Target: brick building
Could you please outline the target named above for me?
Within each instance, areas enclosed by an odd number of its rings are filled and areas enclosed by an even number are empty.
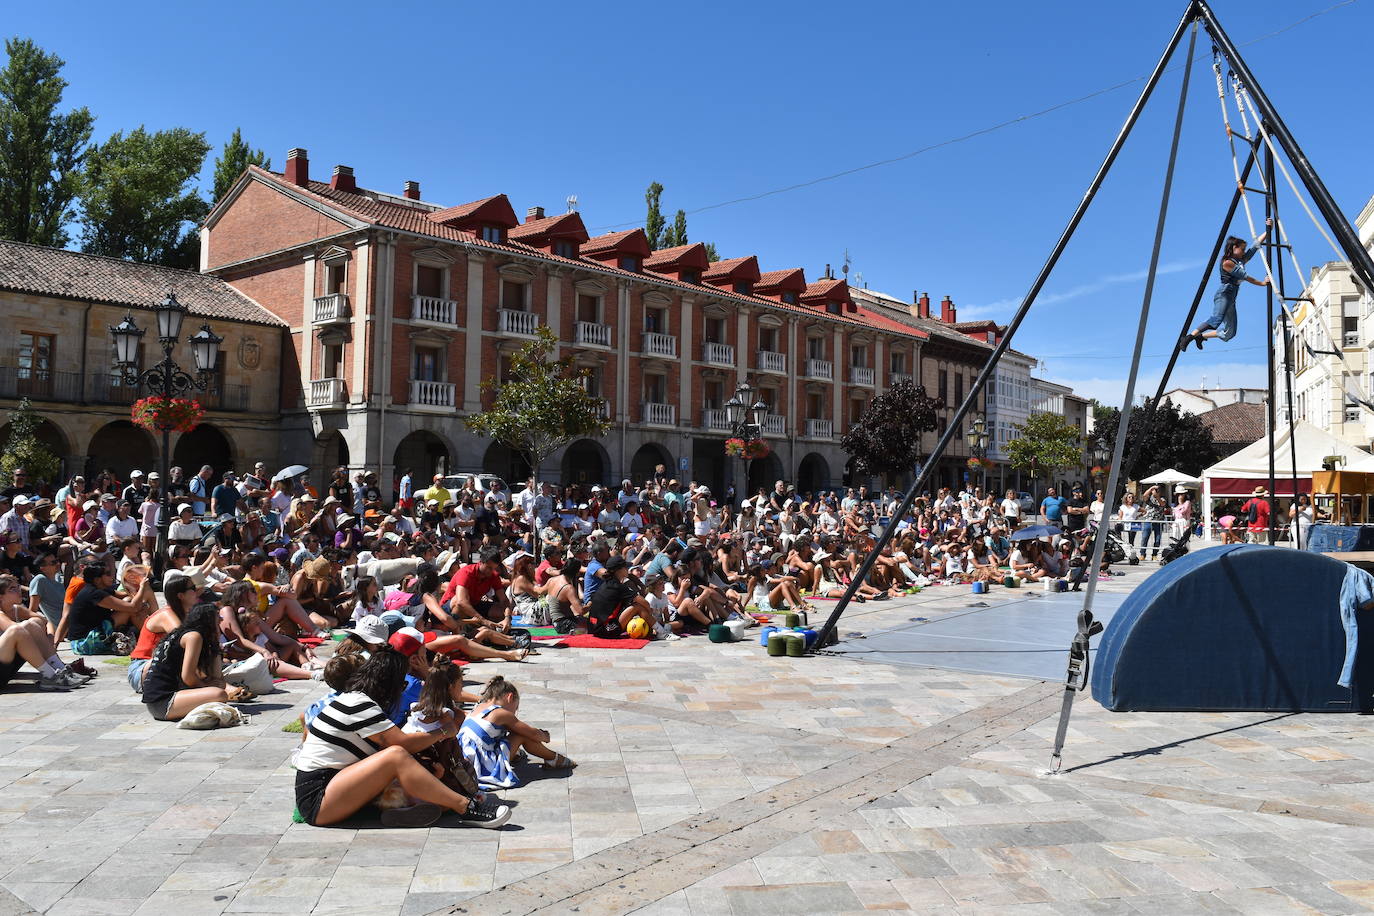
[[[328,182],[312,180],[306,151],[294,149],[282,174],[251,167],[213,210],[202,227],[202,268],[269,310],[287,326],[281,383],[281,459],[303,461],[319,471],[336,464],[380,468],[384,488],[407,467],[419,474],[484,470],[518,480],[527,470],[505,449],[468,432],[462,421],[490,399],[481,382],[503,376],[509,356],[546,325],[585,367],[615,426],[605,439],[576,441],[540,472],[566,481],[611,482],[627,476],[643,480],[657,464],[720,488],[736,463],[724,461],[725,404],[740,380],[751,380],[770,409],[764,428],[774,454],[751,464],[751,486],[786,476],[804,490],[840,484],[846,463],[838,437],[893,377],[916,372],[929,331],[856,299],[843,279],[807,280],[801,268],[763,271],[753,255],[709,263],[701,243],[652,252],[641,229],[590,237],[576,211],[552,216],[533,206],[520,221],[505,194],[450,208],[422,201],[418,182],[406,182],[399,196],[363,189],[347,166],[336,166]]]
[[[276,458],[283,322],[228,284],[212,276],[0,240],[0,316],[9,329],[0,345],[0,411],[14,408],[26,397],[44,419],[38,435],[63,462],[63,476],[109,469],[125,481],[130,469],[156,470],[161,443],[130,421],[130,404],[150,391],[129,387],[112,372],[114,352],[110,329],[129,313],[147,333],[140,347],[141,369],[161,360],[153,309],[171,290],[188,309],[183,339],[207,322],[224,339],[216,371],[206,392],[195,393],[207,407],[206,420],[191,433],[171,435],[172,461],[193,473],[206,463],[220,471]],[[185,370],[194,367],[189,347],[183,340],[172,356]],[[8,431],[0,428],[0,444],[7,440]]]

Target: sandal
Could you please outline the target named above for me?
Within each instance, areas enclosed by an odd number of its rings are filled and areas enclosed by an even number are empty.
[[[575,762],[561,753],[556,753],[555,757],[549,761],[544,761],[543,766],[546,769],[571,769],[577,766]]]

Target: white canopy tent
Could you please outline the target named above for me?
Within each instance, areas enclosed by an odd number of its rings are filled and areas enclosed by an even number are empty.
[[[1212,499],[1235,497],[1250,498],[1256,486],[1268,487],[1269,471],[1269,445],[1267,436],[1202,471],[1204,531],[1210,536],[1212,524]],[[1342,470],[1374,472],[1374,455],[1344,441],[1305,421],[1295,423],[1295,437],[1298,493],[1311,493],[1311,474],[1323,470],[1323,463],[1329,456],[1340,455],[1346,460]],[[1275,497],[1294,498],[1288,426],[1276,430],[1274,449]]]
[[[1198,486],[1201,482],[1200,478],[1194,477],[1171,468],[1144,479],[1140,483],[1146,485],[1176,485],[1181,484],[1194,487]]]

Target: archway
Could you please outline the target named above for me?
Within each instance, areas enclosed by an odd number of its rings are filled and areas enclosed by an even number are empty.
[[[830,470],[827,462],[823,456],[814,452],[806,455],[799,464],[797,475],[797,489],[800,494],[815,493],[830,488]]]
[[[637,450],[632,459],[628,476],[637,487],[646,481],[653,479],[657,465],[663,465],[665,472],[670,478],[673,474],[673,459],[671,454],[663,447],[655,443],[646,443]]]
[[[408,471],[412,472],[412,479],[421,490],[428,486],[434,475],[449,473],[452,463],[451,453],[446,444],[435,434],[427,430],[416,430],[407,435],[397,444],[394,454],[395,477],[398,481]]]
[[[337,429],[329,428],[322,431],[316,438],[313,446],[310,478],[318,492],[323,492],[331,481],[334,470],[341,466],[347,467],[350,459],[348,446],[341,432]]]
[[[95,433],[87,449],[87,461],[86,476],[88,480],[101,471],[107,469],[113,472],[118,479],[127,481],[129,472],[136,468],[145,470],[154,469],[158,467],[159,445],[151,434],[127,420],[119,420],[107,424]]]
[[[55,489],[65,484],[67,480],[77,469],[66,467],[66,457],[72,452],[66,435],[56,424],[43,417],[40,421],[35,431],[35,436],[51,455],[59,459],[60,464],[55,479],[51,481],[40,481],[33,478],[33,469],[25,469],[30,471],[30,484],[35,485],[45,484]],[[11,424],[5,423],[0,429],[0,448],[7,447],[11,433]]]
[[[610,483],[610,465],[604,449],[597,441],[589,439],[581,439],[571,444],[565,451],[560,468],[562,485],[580,484],[585,485],[600,484],[604,485]]]
[[[234,468],[232,445],[227,436],[213,424],[200,424],[193,430],[180,436],[173,450],[173,464],[182,467],[184,479],[188,481],[207,465],[213,468],[215,481],[226,471]],[[240,471],[251,470],[249,467]]]
[[[529,463],[524,456],[497,442],[493,442],[487,449],[483,457],[482,468],[485,473],[497,475],[506,482],[508,492],[525,482],[531,474]]]
[[[771,452],[765,458],[749,461],[748,480],[748,492],[739,496],[751,496],[761,489],[768,493],[773,492],[774,486],[777,481],[785,479],[785,472],[781,461],[775,453]]]

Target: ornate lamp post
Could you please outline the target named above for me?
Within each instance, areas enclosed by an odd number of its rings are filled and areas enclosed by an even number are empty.
[[[1099,482],[1106,476],[1107,464],[1111,459],[1111,453],[1099,439],[1093,443],[1085,452],[1085,457],[1089,464],[1090,477]]]
[[[970,453],[979,463],[979,487],[986,496],[986,463],[987,445],[989,437],[986,428],[986,417],[980,413],[972,420],[970,429],[967,434],[970,442]]]
[[[126,385],[132,387],[145,386],[153,396],[170,400],[191,390],[206,391],[215,370],[223,338],[215,334],[207,324],[187,340],[191,347],[195,368],[195,376],[182,370],[172,358],[187,310],[176,298],[175,293],[170,293],[155,308],[158,337],[164,356],[157,364],[141,372],[137,370],[139,345],[145,333],[134,321],[130,312],[118,325],[110,328],[115,348],[115,371]],[[170,521],[169,482],[169,435],[173,425],[160,421],[157,425],[162,435],[160,490],[159,546],[165,549]]]
[[[769,406],[760,399],[756,400],[758,392],[749,382],[745,381],[738,385],[733,395],[724,405],[727,421],[730,425],[731,438],[742,440],[746,444],[763,439],[763,422]],[[741,497],[741,491],[747,491],[748,487],[747,473],[750,456],[747,450],[740,455],[743,470],[740,485],[736,487],[736,496],[741,500],[749,495],[745,492]]]

